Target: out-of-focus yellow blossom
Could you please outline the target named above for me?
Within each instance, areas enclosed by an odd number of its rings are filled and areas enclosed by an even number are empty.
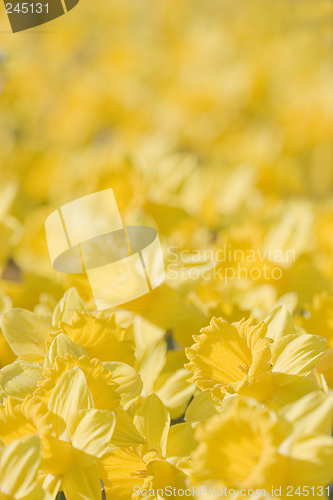
[[[52,420],[52,415],[42,403],[35,398],[28,396],[23,402],[16,398],[10,396],[5,398],[4,402],[0,407],[1,435],[1,440],[4,444],[8,444],[13,441],[27,435],[36,434],[40,437],[42,444],[42,456],[43,458],[44,443],[43,439],[48,434],[52,432],[51,424]]]
[[[16,195],[18,186],[14,183],[8,183],[4,185],[1,182],[0,189],[0,232],[1,236],[0,255],[0,275],[4,277],[3,273],[8,259],[11,255],[13,248],[20,240],[23,234],[23,229],[21,224],[17,218],[10,214],[13,202]],[[10,276],[9,279],[13,279]]]
[[[328,388],[333,388],[333,348],[326,350],[322,357],[318,363],[315,367],[312,374],[314,378],[317,382],[319,386],[325,388],[327,384]]]
[[[12,307],[12,302],[10,298],[0,289],[0,366],[1,368],[6,365],[12,363],[16,357],[5,338],[1,330],[1,315]]]
[[[312,304],[305,304],[303,308],[303,315],[295,317],[295,322],[301,326],[309,333],[319,335],[327,339],[327,348],[333,348],[333,295],[325,291],[320,294],[314,296]]]
[[[16,357],[5,338],[0,329],[0,366],[3,367],[11,363],[15,360]]]
[[[140,490],[153,490],[156,494],[148,493],[153,499],[158,497],[157,489],[164,490],[167,486],[178,489],[186,489],[186,480],[189,469],[191,453],[196,446],[193,437],[194,431],[191,424],[183,423],[170,427],[170,417],[159,397],[152,393],[144,402],[134,417],[134,424],[147,444],[117,449],[105,455],[99,462],[106,493],[108,499],[125,499],[141,497],[145,495],[144,491],[140,494]],[[178,498],[177,494],[171,497]]]
[[[270,496],[272,487],[282,489],[282,498],[288,498],[288,485],[295,490],[299,487],[310,485],[318,489],[313,496],[318,499],[320,494],[333,478],[331,463],[333,455],[333,438],[323,430],[322,420],[318,414],[312,422],[309,412],[318,410],[307,397],[297,403],[298,407],[295,413],[287,413],[288,419],[260,406],[252,400],[237,397],[232,398],[222,414],[214,416],[198,429],[196,435],[199,445],[193,455],[191,481],[196,485],[205,485],[215,489],[233,489],[240,495],[245,493],[250,489],[265,489]],[[312,426],[303,425],[297,434],[293,434],[293,427],[305,413]],[[328,409],[319,407],[322,414],[326,417]],[[330,401],[329,416],[332,421],[332,401]],[[202,493],[208,499],[208,494]]]

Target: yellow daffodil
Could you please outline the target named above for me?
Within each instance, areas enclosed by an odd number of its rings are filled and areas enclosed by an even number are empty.
[[[4,444],[8,444],[14,440],[18,439],[27,435],[36,434],[42,439],[47,434],[52,433],[52,416],[43,403],[30,395],[23,401],[11,396],[6,397],[2,405],[0,405],[1,440]]]
[[[311,485],[317,494],[317,486],[324,494],[324,489],[333,477],[331,462],[333,455],[333,438],[323,432],[321,419],[318,415],[310,429],[304,424],[298,433],[293,436],[293,426],[297,420],[297,412],[299,418],[310,409],[317,413],[319,408],[310,401],[301,401],[302,408],[294,413],[291,408],[288,420],[272,411],[261,407],[253,400],[248,400],[238,397],[231,399],[222,414],[214,416],[197,430],[196,437],[200,443],[193,454],[191,480],[194,485],[207,486],[203,496],[208,499],[208,486],[216,490],[226,488],[244,496],[251,489],[265,490],[270,496],[272,489],[281,488],[282,497],[287,499],[288,487],[292,490]],[[328,412],[332,420],[332,400]],[[327,409],[323,408],[322,414],[327,415]],[[310,412],[306,418],[311,422]]]
[[[114,380],[111,371],[104,368],[102,363],[98,359],[91,360],[86,356],[76,357],[67,353],[64,358],[60,357],[56,358],[52,368],[45,371],[45,379],[38,384],[39,388],[35,391],[35,395],[43,401],[47,406],[54,389],[63,375],[72,369],[77,368],[83,373],[90,392],[93,399],[93,404],[94,408],[112,411],[119,406],[120,396],[117,392],[118,385]]]
[[[289,312],[285,306],[279,306],[266,320],[258,325],[254,325],[254,318],[231,324],[222,319],[213,319],[209,327],[203,329],[201,335],[194,337],[196,343],[185,351],[190,362],[186,367],[193,372],[192,380],[201,390],[209,391],[215,401],[222,401],[226,394],[238,393],[245,396],[251,396],[276,408],[315,389],[314,385],[310,380],[305,378],[315,366],[325,350],[326,343],[323,337],[297,333],[296,329]]]
[[[41,397],[47,400],[50,392],[62,374],[75,366],[79,367],[85,374],[87,382],[89,386],[96,398],[95,405],[101,405],[109,405],[113,406],[118,400],[122,406],[126,410],[130,407],[139,396],[142,390],[142,382],[140,376],[135,369],[128,365],[117,361],[107,362],[101,362],[97,358],[90,360],[86,352],[82,347],[68,339],[65,334],[59,333],[54,339],[49,349],[44,362],[45,371],[43,375],[46,381],[42,381],[39,385],[41,389],[38,393]],[[105,393],[110,391],[110,399],[105,401]]]
[[[186,423],[170,426],[170,417],[159,397],[152,393],[143,403],[141,407],[134,416],[134,424],[147,444],[117,449],[105,455],[99,462],[107,499],[123,499],[136,498],[146,494],[157,498],[166,487],[178,489],[182,488],[186,489],[185,482],[189,469],[190,455],[195,445],[193,438],[193,429],[191,425]],[[160,493],[156,493],[159,488]]]
[[[109,446],[115,426],[115,413],[104,410],[93,409],[92,398],[82,371],[76,367],[62,375],[59,382],[53,390],[47,407],[58,417],[54,421],[58,424],[53,426],[53,434],[45,436],[45,451],[44,460],[41,466],[41,479],[43,486],[53,492],[62,489],[68,499],[76,495],[100,500],[101,490],[98,468],[95,461],[106,452]],[[58,461],[58,455],[64,458]]]
[[[243,386],[248,384],[254,379],[261,377],[273,367],[270,363],[271,357],[270,345],[273,341],[265,336],[268,330],[264,322],[254,327],[254,318],[231,324],[221,319],[212,318],[209,328],[201,329],[201,335],[194,337],[196,344],[185,351],[190,361],[186,368],[195,373],[191,381],[197,384],[200,389],[211,391],[212,397],[221,401],[227,391],[232,393],[240,391]]]

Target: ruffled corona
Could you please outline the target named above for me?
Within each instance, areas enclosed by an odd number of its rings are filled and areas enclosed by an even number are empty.
[[[253,316],[248,320],[230,324],[223,319],[213,318],[208,327],[202,329],[200,336],[193,336],[195,344],[186,350],[186,356],[191,362],[184,366],[193,373],[193,377],[188,381],[196,384],[201,390],[211,392],[213,399],[220,402],[227,392],[232,393],[239,392],[242,387],[250,385],[256,380],[261,378],[272,370],[270,344],[274,341],[265,337],[267,328],[264,322],[254,325],[255,320]]]
[[[113,379],[111,371],[104,368],[102,363],[97,359],[90,360],[86,355],[79,358],[68,354],[63,358],[57,357],[52,369],[49,369],[44,372],[46,379],[38,383],[39,387],[34,393],[38,397],[47,405],[53,390],[57,384],[62,375],[75,367],[80,369],[84,375],[89,389],[93,399],[94,408],[112,411],[119,407],[120,396],[117,392],[118,385]]]
[[[193,455],[191,480],[195,484],[203,485],[208,484],[213,487],[241,489],[256,488],[264,488],[274,485],[280,486],[282,479],[286,475],[287,459],[278,453],[278,447],[287,436],[291,429],[290,425],[277,417],[274,413],[237,397],[231,401],[223,414],[213,417],[203,426],[197,430],[196,437],[200,443]]]
[[[135,362],[134,351],[135,345],[133,341],[126,338],[126,330],[118,325],[116,323],[114,315],[107,317],[96,317],[83,312],[75,311],[70,324],[61,322],[61,331],[66,334],[69,339],[84,348],[90,358],[97,358],[101,361],[118,361],[133,366]],[[59,333],[59,331],[50,333],[46,342],[48,349],[53,340]]]

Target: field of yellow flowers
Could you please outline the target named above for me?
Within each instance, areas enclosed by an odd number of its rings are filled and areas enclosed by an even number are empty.
[[[331,0],[94,0],[82,0],[71,12],[31,33],[9,34],[4,10],[0,15],[0,203],[0,500],[114,500],[187,498],[207,500],[213,498],[329,498],[333,481],[333,219],[333,4]],[[55,210],[74,199],[109,188],[113,190],[124,224],[155,227],[163,249],[166,276],[163,284],[144,296],[115,308],[98,313],[86,274],[62,274],[52,269],[45,233],[45,219]]]

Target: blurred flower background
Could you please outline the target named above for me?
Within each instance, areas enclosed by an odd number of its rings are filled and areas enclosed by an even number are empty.
[[[3,7],[0,20],[0,313],[0,394],[3,401],[0,410],[0,497],[19,499],[58,498],[75,499],[131,499],[134,486],[155,490],[170,485],[181,488],[203,485],[236,489],[265,488],[269,497],[272,487],[315,488],[311,494],[316,498],[333,479],[332,403],[333,369],[333,59],[333,3],[329,0],[190,0],[164,2],[81,0],[75,9],[38,29],[13,35],[5,32],[10,27]],[[149,294],[110,312],[97,313],[86,275],[64,275],[52,270],[45,235],[45,220],[50,213],[69,201],[106,188],[112,188],[124,223],[156,227],[165,253],[166,282]]]

